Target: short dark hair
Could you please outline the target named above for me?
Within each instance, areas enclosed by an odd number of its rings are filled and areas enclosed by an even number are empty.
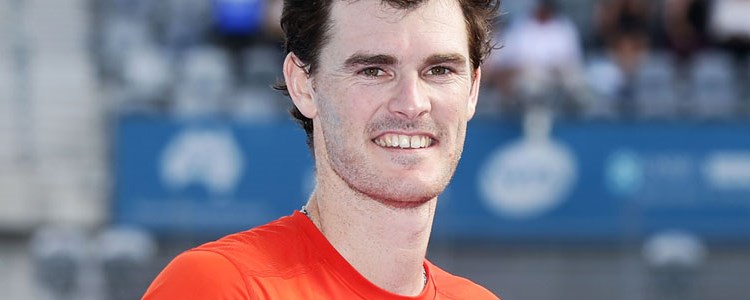
[[[299,67],[304,68],[308,75],[315,74],[319,60],[320,52],[328,38],[327,34],[331,27],[330,18],[331,3],[338,0],[284,0],[283,10],[281,20],[281,26],[285,36],[284,47],[287,54],[291,52],[300,60]],[[470,61],[474,69],[478,68],[494,47],[491,40],[492,25],[496,17],[501,0],[456,0],[461,7],[467,27]],[[296,119],[298,123],[306,132],[308,146],[313,150],[313,121],[305,116],[293,105],[290,110],[290,114]],[[412,9],[430,0],[381,0],[381,3],[386,4],[398,9]],[[273,87],[288,96],[288,90],[285,82],[279,82]]]

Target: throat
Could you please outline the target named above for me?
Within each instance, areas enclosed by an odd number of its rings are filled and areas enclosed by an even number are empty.
[[[326,201],[331,199],[322,199],[314,193],[307,205],[302,207],[300,211],[307,216],[345,260],[367,280],[379,287],[393,293],[409,296],[415,296],[422,292],[429,281],[427,272],[424,266],[426,250],[430,234],[435,205],[435,201],[429,201],[408,209],[400,208],[375,202],[371,199],[363,204],[362,199],[356,204],[347,202],[353,200]]]

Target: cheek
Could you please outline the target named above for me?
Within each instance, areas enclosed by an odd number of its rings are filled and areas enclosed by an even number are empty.
[[[464,92],[455,91],[451,93],[446,93],[437,101],[433,102],[433,107],[432,116],[435,120],[445,131],[446,136],[451,146],[451,152],[456,152],[450,156],[459,156],[465,139],[465,131],[467,126],[468,102],[468,95]]]
[[[345,95],[342,95],[341,91],[328,85],[324,85],[316,91],[316,103],[318,111],[322,120],[326,125],[324,129],[331,131],[342,128],[345,120],[344,116],[348,108],[346,107],[347,103]],[[330,83],[330,80],[325,81]]]
[[[337,107],[331,100],[330,98],[324,98],[322,97],[317,100],[319,116],[324,124],[323,127],[326,131],[341,127],[342,119]]]
[[[445,93],[432,103],[433,109],[432,113],[434,117],[445,122],[445,125],[466,122],[467,118],[468,102],[468,98],[467,93],[455,92]]]
[[[325,92],[318,93],[317,105],[321,124],[321,128],[326,139],[326,142],[332,150],[341,151],[348,145],[348,141],[350,141],[356,137],[357,125],[356,121],[364,119],[356,115],[357,111],[357,104],[345,90],[330,89]]]
[[[336,90],[336,102],[329,105],[336,106],[335,110],[340,118],[337,126],[345,127],[348,131],[364,130],[363,128],[373,119],[380,108],[386,102],[387,94],[382,88],[356,86]]]

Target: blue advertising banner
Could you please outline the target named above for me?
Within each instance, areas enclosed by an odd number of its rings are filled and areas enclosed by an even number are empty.
[[[663,230],[678,230],[690,232],[704,238],[723,241],[750,241],[750,124],[606,123],[556,123],[550,140],[533,140],[524,138],[518,125],[503,123],[475,121],[471,124],[463,157],[452,183],[440,199],[435,234],[451,237],[549,240],[613,241],[628,238],[640,238]]]
[[[164,234],[184,234],[213,235],[250,228],[291,213],[305,203],[314,184],[313,165],[309,151],[305,145],[305,133],[290,122],[262,125],[253,125],[214,120],[184,120],[132,116],[122,118],[117,122],[114,163],[116,186],[113,216],[116,223],[136,224]]]
[[[608,123],[557,123],[549,140],[525,138],[519,124],[476,119],[470,124],[463,156],[452,182],[440,198],[433,236],[437,239],[456,238],[502,240],[575,240],[601,242],[621,240],[625,237],[639,238],[660,230],[685,230],[707,239],[722,241],[750,241],[750,124]],[[141,117],[123,117],[117,123],[114,163],[116,183],[113,217],[115,222],[141,225],[163,234],[215,235],[249,228],[289,214],[305,202],[314,184],[313,165],[303,131],[290,122],[266,124],[247,124],[215,120],[191,121]]]

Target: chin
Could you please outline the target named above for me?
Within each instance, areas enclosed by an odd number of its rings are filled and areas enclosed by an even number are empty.
[[[383,190],[376,190],[358,189],[359,192],[376,201],[386,206],[398,209],[406,209],[419,207],[437,198],[442,189],[434,187],[435,188],[425,188],[417,190],[413,189],[391,189],[385,193]],[[410,186],[405,183],[405,187]]]
[[[400,198],[395,198],[377,197],[369,196],[373,199],[383,205],[395,209],[414,209],[422,206],[437,198],[435,197],[408,198],[410,199]]]

